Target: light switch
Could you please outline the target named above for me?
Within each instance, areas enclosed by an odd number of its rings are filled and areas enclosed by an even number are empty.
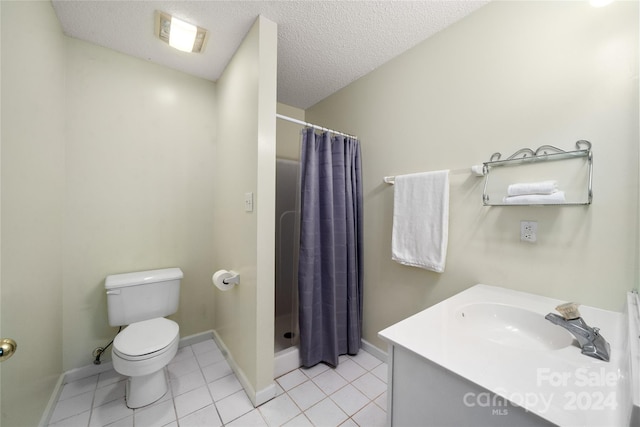
[[[245,193],[245,212],[253,212],[253,194],[252,192],[249,192]]]

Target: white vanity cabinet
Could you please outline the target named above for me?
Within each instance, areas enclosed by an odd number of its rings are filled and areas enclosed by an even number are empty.
[[[389,349],[388,408],[388,425],[395,427],[444,426],[458,427],[469,426],[506,427],[553,426],[553,424],[496,395],[401,346],[390,344]]]
[[[589,325],[600,328],[601,334],[611,344],[611,360],[607,362],[583,355],[570,332],[544,319],[546,314],[564,301],[493,286],[479,284],[383,330],[378,335],[388,343],[389,376],[388,381],[388,425],[395,427],[462,426],[518,427],[541,426],[579,426],[583,427],[630,426],[629,354],[625,314],[584,306],[579,307],[582,316]]]

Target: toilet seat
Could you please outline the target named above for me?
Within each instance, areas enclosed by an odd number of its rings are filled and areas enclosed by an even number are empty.
[[[179,327],[177,323],[171,320],[164,318],[157,318],[134,323],[128,326],[115,337],[113,345],[113,351],[123,359],[132,361],[148,359],[154,357],[158,357],[173,347],[172,344],[179,339]]]

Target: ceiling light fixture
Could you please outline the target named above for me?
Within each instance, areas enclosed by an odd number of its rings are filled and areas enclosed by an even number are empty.
[[[160,39],[176,49],[186,52],[190,52],[199,53],[203,51],[208,37],[208,31],[204,29],[176,18],[164,12],[156,11],[156,34]]]
[[[592,7],[603,7],[608,5],[614,1],[612,0],[590,0],[589,2]]]

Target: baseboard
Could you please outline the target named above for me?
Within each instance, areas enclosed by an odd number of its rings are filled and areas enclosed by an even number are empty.
[[[70,370],[62,374],[64,378],[63,384],[74,381],[94,375],[102,373],[108,371],[112,369],[112,361],[107,361],[97,364],[87,365],[83,367]]]
[[[63,372],[64,379],[64,383],[75,381],[90,376],[102,373],[112,369],[112,361],[105,361],[98,365],[94,364],[85,366],[80,368],[73,369],[64,373]],[[209,339],[213,339],[213,330],[203,332],[181,338],[179,342],[179,348],[195,344]]]
[[[97,365],[93,364],[63,372],[60,376],[51,394],[51,396],[40,421],[39,427],[44,427],[48,425],[63,387],[66,384],[77,380],[108,371],[112,369],[112,361],[107,361]]]
[[[384,351],[373,345],[367,341],[363,339],[361,341],[362,345],[362,349],[366,351],[381,361],[385,363],[387,363],[388,359],[388,354]]]
[[[210,339],[214,339],[214,330],[209,330],[207,331],[195,334],[182,338],[179,343],[179,348],[199,343],[200,342],[205,341]]]
[[[275,354],[274,361],[274,379],[279,377],[287,373],[299,368],[301,365],[299,348],[296,346],[294,346],[280,351]]]
[[[60,376],[53,390],[47,406],[40,421],[39,427],[43,427],[47,426],[54,409],[57,401],[64,385],[74,381],[111,370],[113,366],[111,361],[107,361],[100,364],[93,364],[63,372]],[[214,339],[214,330],[204,332],[181,338],[179,343],[179,347],[183,347],[191,345],[210,339]]]
[[[214,329],[213,334],[213,338],[225,356],[227,361],[241,384],[252,403],[254,407],[257,407],[276,397],[277,389],[274,382],[268,385],[268,386],[260,390],[255,390],[247,378],[244,372],[237,363],[226,345],[218,333]]]
[[[40,421],[37,427],[45,427],[49,425],[49,422],[54,409],[61,392],[62,388],[64,384],[65,375],[63,372],[59,377],[53,390],[50,398],[44,411]]]
[[[181,338],[179,347],[183,347],[195,344],[212,338],[217,343],[247,394],[255,408],[272,399],[276,396],[277,390],[275,383],[271,383],[266,387],[260,390],[255,390],[240,367],[233,358],[227,346],[215,330],[211,330]],[[51,416],[58,398],[65,384],[71,382],[108,371],[112,369],[112,361],[107,361],[97,365],[93,364],[67,371],[61,374],[52,392],[50,399],[41,419],[39,427],[44,427],[48,425]],[[362,342],[362,349],[366,351],[383,362],[387,362],[387,353],[363,339]]]

